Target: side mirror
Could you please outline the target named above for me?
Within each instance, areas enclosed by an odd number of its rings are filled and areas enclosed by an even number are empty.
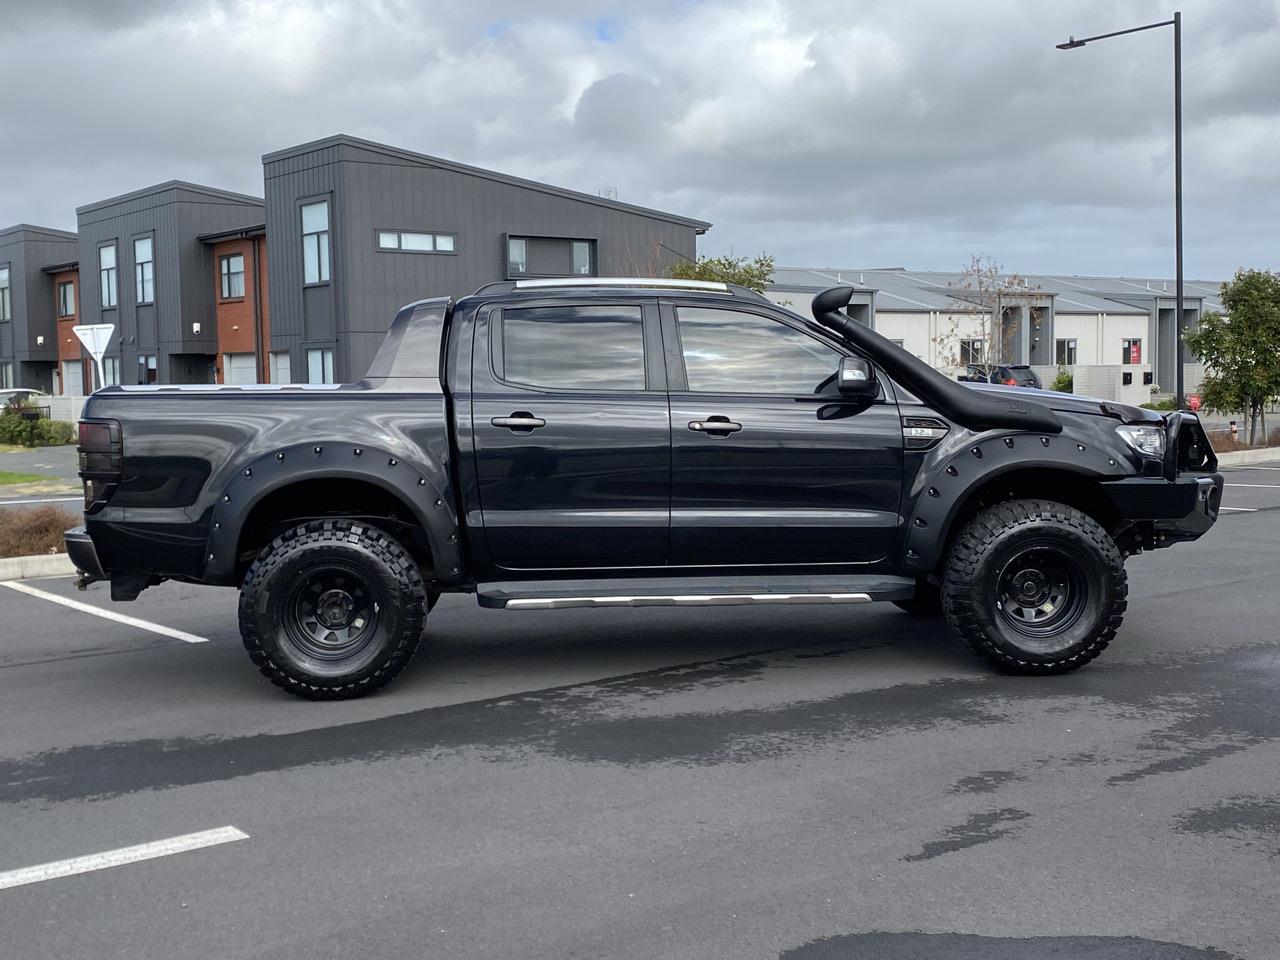
[[[855,398],[874,399],[879,394],[879,386],[875,378],[874,369],[868,361],[855,357],[843,357],[840,362],[837,377],[837,388],[842,395]]]

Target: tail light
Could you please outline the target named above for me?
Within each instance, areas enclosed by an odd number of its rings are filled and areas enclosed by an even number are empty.
[[[123,448],[120,424],[113,420],[85,420],[79,422],[79,473],[84,485],[84,508],[86,513],[94,512],[107,502],[123,475]]]
[[[1005,385],[1013,386],[1017,386],[1017,379],[1010,378],[1003,381]]]

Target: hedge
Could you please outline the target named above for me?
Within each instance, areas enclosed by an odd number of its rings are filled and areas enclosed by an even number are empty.
[[[0,443],[19,445],[29,447],[40,447],[64,445],[75,443],[77,439],[76,425],[68,422],[45,419],[30,419],[6,410],[0,417]]]

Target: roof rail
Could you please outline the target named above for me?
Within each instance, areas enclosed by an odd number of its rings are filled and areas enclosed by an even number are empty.
[[[533,289],[571,287],[642,287],[670,289],[693,290],[728,294],[732,292],[725,282],[675,279],[667,278],[581,277],[515,280],[515,289]]]

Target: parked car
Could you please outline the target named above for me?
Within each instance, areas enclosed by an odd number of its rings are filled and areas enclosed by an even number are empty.
[[[967,364],[965,373],[957,378],[963,382],[988,383],[1039,389],[1043,386],[1040,378],[1029,365],[999,365],[992,367],[980,364]]]
[[[0,391],[0,412],[12,408],[22,408],[32,418],[47,413],[49,395],[36,389],[28,388],[7,388]]]
[[[1126,607],[1126,555],[1200,537],[1217,518],[1223,480],[1199,419],[1056,393],[956,383],[846,315],[852,288],[836,287],[815,297],[810,322],[741,287],[685,280],[522,280],[492,284],[461,300],[426,300],[401,309],[362,382],[339,386],[213,387],[107,387],[88,398],[79,432],[86,524],[67,533],[67,548],[85,583],[109,579],[113,600],[128,600],[165,579],[239,587],[239,626],[249,656],[272,682],[304,698],[333,699],[364,695],[395,677],[418,648],[429,611],[444,592],[475,593],[481,606],[516,610],[692,604],[855,604],[884,599],[920,615],[943,615],[971,650],[1009,672],[1047,675],[1072,670],[1095,658],[1116,634]]]

